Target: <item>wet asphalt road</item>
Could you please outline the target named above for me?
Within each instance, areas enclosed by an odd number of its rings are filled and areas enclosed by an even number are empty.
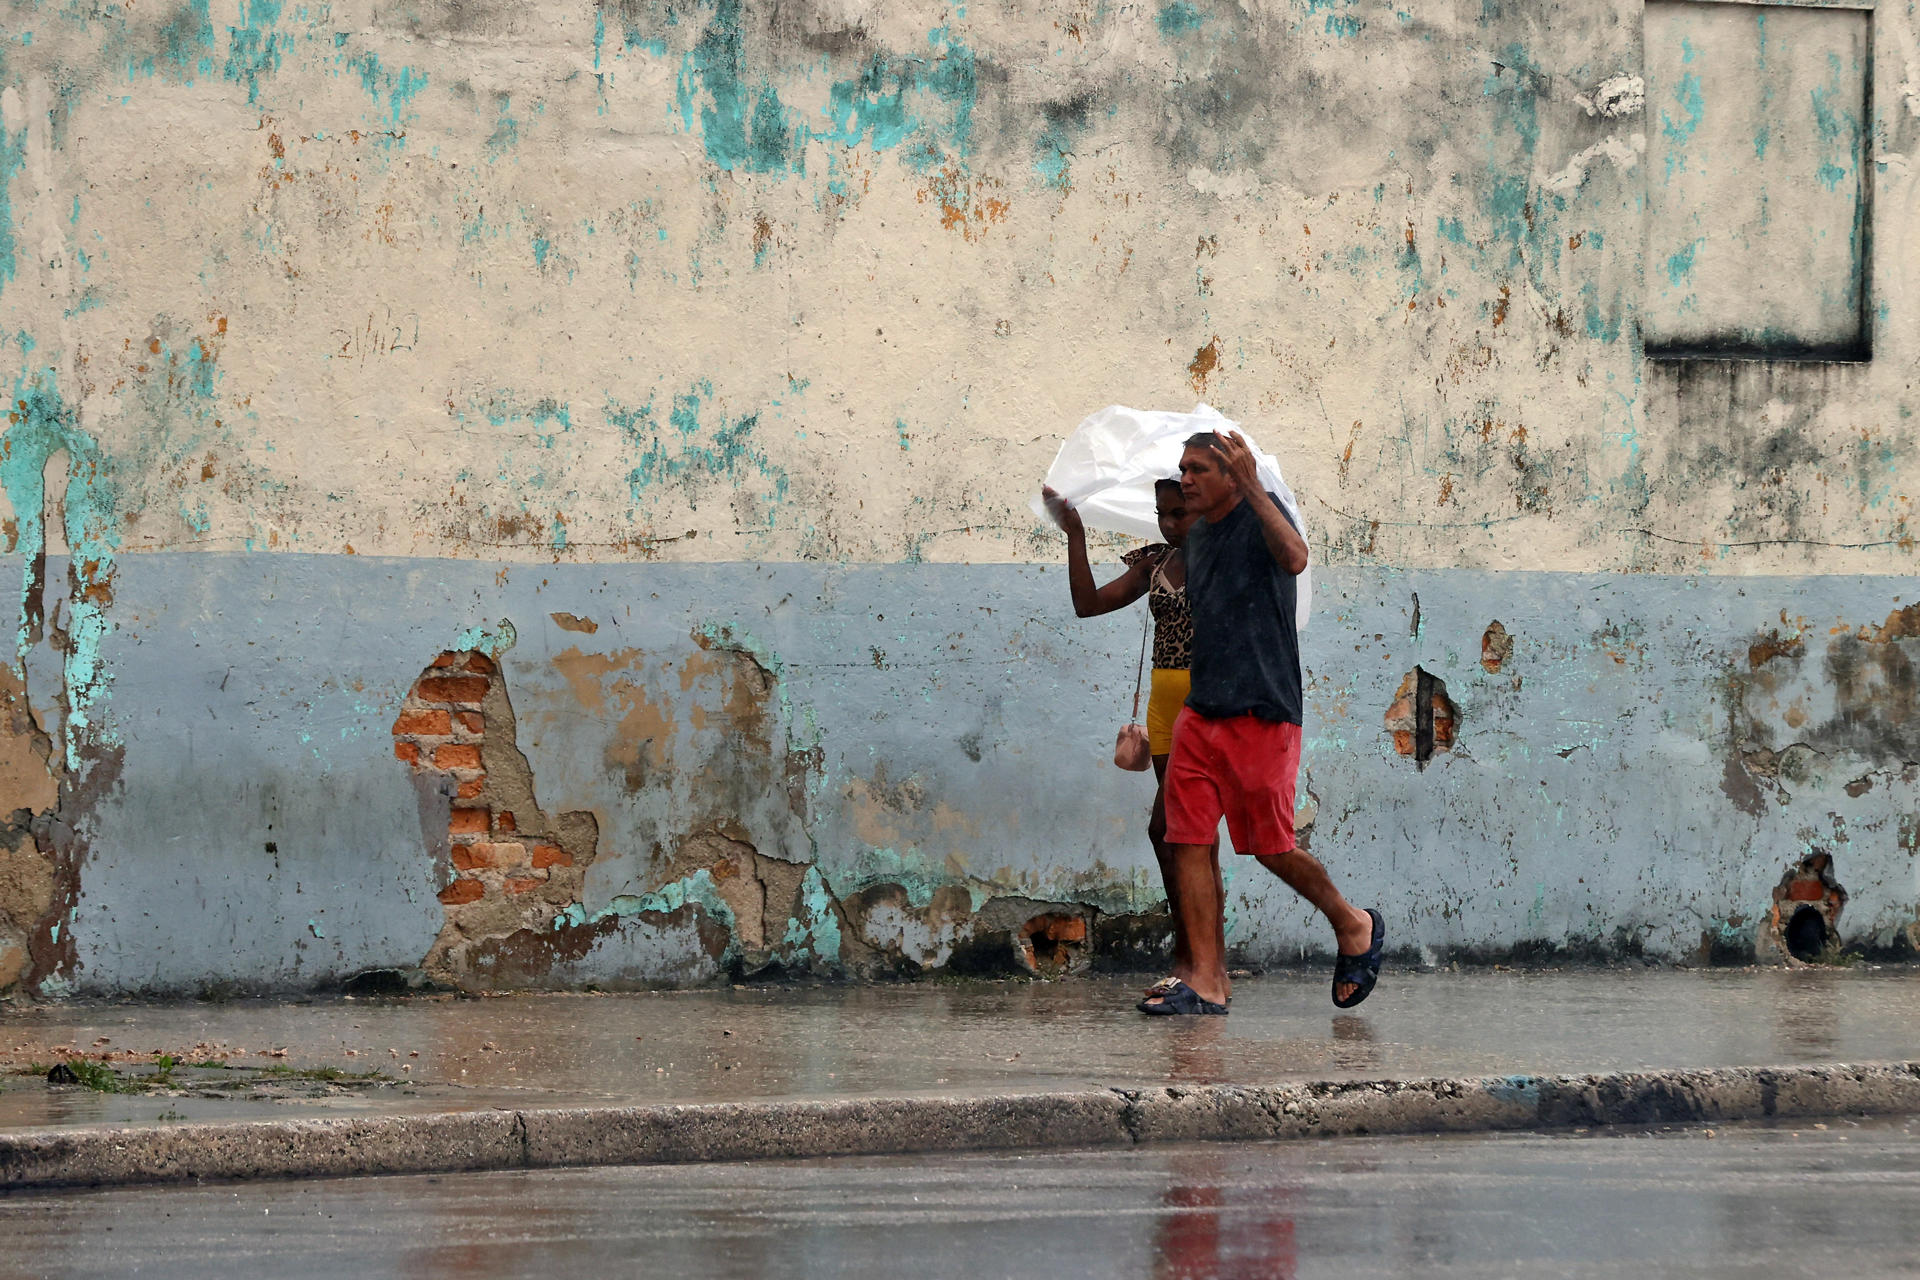
[[[1504,1135],[1162,1147],[1121,1151],[808,1161],[278,1183],[0,1196],[0,1273],[9,1276],[424,1276],[921,1277],[1314,1276],[1843,1277],[1920,1276],[1920,1119],[1890,1122],[1555,1135]]]

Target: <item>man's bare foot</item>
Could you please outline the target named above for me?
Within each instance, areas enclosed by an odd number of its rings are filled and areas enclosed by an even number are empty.
[[[1190,971],[1183,972],[1176,968],[1174,976],[1184,983],[1203,999],[1215,1004],[1225,1004],[1229,998],[1228,983],[1223,973],[1214,979],[1203,982]],[[1158,1005],[1163,1002],[1165,996],[1157,993],[1142,1003]]]
[[[1372,919],[1364,910],[1355,910],[1344,924],[1336,925],[1336,937],[1338,953],[1346,955],[1364,955],[1369,951],[1372,941]],[[1354,983],[1340,983],[1335,990],[1336,998],[1342,1000],[1349,998],[1358,985]]]

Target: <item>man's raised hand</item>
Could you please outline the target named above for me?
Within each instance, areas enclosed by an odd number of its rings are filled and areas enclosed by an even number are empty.
[[[1220,445],[1217,451],[1221,456],[1223,468],[1236,485],[1243,497],[1251,497],[1264,491],[1257,474],[1257,462],[1248,444],[1237,432],[1225,431],[1218,434]]]

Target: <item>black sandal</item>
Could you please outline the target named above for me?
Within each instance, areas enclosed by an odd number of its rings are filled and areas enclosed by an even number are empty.
[[[1149,1016],[1191,1015],[1212,1015],[1224,1016],[1230,1013],[1226,1005],[1206,1000],[1185,982],[1176,980],[1172,988],[1155,1004],[1144,1000],[1138,1007]]]
[[[1337,1008],[1350,1009],[1363,1002],[1372,991],[1377,983],[1381,967],[1385,935],[1384,920],[1376,910],[1369,908],[1367,912],[1372,921],[1371,943],[1367,952],[1359,955],[1338,954],[1333,979],[1333,1002]],[[1355,984],[1356,988],[1344,1001],[1337,995],[1338,987],[1348,983]]]
[[[1180,981],[1177,977],[1167,976],[1154,983],[1143,992],[1143,999],[1136,1004],[1136,1008],[1142,1012],[1149,1012],[1148,1001],[1154,998],[1170,994]]]

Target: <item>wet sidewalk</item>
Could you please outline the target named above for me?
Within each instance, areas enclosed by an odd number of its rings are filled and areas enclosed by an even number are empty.
[[[0,1012],[0,1129],[585,1106],[1011,1094],[1069,1089],[1192,1084],[1286,1085],[1311,1081],[1408,1079],[1920,1059],[1920,969],[1390,971],[1362,1009],[1343,1015],[1329,1004],[1325,974],[1280,972],[1238,981],[1230,1018],[1148,1019],[1133,1010],[1140,982],[1101,978],[1048,982],[937,982],[893,986],[757,987],[663,993],[154,1004],[82,1003]],[[152,1093],[106,1093],[25,1073],[72,1057],[107,1058],[124,1076],[148,1073],[160,1053],[175,1059],[180,1087]],[[216,1087],[229,1075],[254,1087]]]

